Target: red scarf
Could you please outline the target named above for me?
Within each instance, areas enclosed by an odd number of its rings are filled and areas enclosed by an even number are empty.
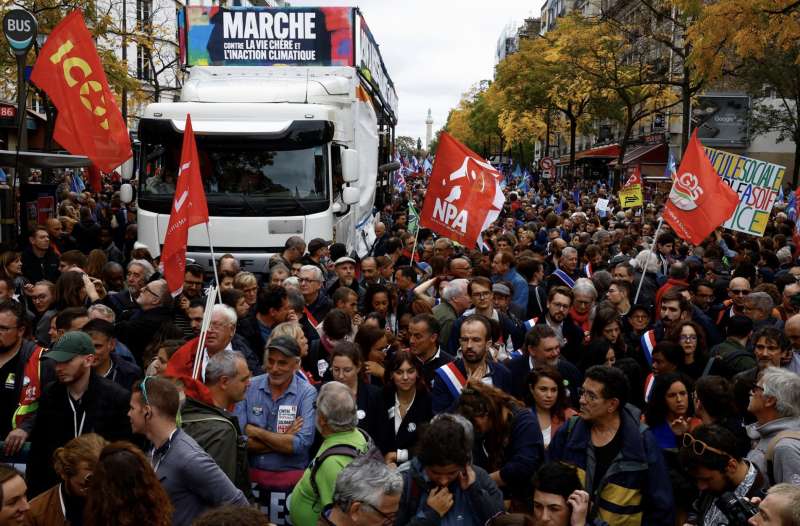
[[[584,335],[589,335],[591,330],[591,322],[589,317],[591,310],[587,311],[587,313],[583,315],[578,314],[573,305],[569,312],[569,316],[577,326],[581,328],[584,333]],[[588,341],[588,336],[584,339]]]

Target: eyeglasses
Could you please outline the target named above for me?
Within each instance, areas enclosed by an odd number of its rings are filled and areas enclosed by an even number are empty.
[[[680,337],[681,341],[697,341],[698,339],[697,335],[681,335]]]
[[[44,301],[48,299],[48,295],[43,294],[41,295],[36,295],[31,297],[31,299],[35,302]]]
[[[319,282],[319,280],[315,279],[305,278],[301,277],[297,279],[299,283],[308,283]]]
[[[486,291],[482,292],[473,292],[471,295],[472,297],[480,299],[483,299],[487,298],[492,297],[493,293],[490,291]]]
[[[364,505],[372,509],[378,515],[383,518],[382,526],[384,525],[388,526],[394,524],[396,520],[396,513],[387,514],[383,512],[375,506],[365,501],[359,501]]]
[[[689,433],[685,433],[682,442],[684,447],[691,448],[694,453],[699,456],[703,455],[707,450],[715,454],[730,458],[734,458],[730,454],[716,448],[710,446],[704,442],[695,438]]]
[[[743,289],[729,289],[729,292],[734,295],[745,296],[749,295],[750,291],[751,290]]]
[[[568,310],[570,309],[570,305],[562,303],[558,303],[554,302],[550,304],[550,305],[558,309],[564,310]]]
[[[581,387],[581,388],[578,389],[579,398],[583,398],[584,397],[590,402],[594,402],[600,399],[600,396],[590,391],[588,391]]]
[[[158,294],[157,294],[147,287],[143,287],[142,292],[147,292],[153,296],[157,299],[161,300],[161,296]]]
[[[764,387],[756,384],[751,387],[750,392],[751,394],[755,394],[758,392],[764,392]]]

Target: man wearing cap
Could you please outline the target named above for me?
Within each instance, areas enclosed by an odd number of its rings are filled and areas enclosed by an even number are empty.
[[[337,259],[334,264],[334,267],[337,278],[331,282],[325,293],[330,297],[341,287],[348,287],[359,295],[359,297],[363,297],[365,291],[361,287],[355,277],[355,260],[348,256],[344,256]]]
[[[325,274],[327,274],[326,264],[330,255],[329,246],[332,243],[321,238],[313,238],[308,244],[308,253],[303,257],[302,262],[303,265],[313,265],[318,267]]]
[[[249,454],[252,481],[258,485],[259,489],[274,488],[278,485],[292,486],[299,480],[308,464],[310,448],[314,439],[316,389],[298,372],[300,368],[300,348],[292,337],[278,336],[271,339],[267,346],[264,362],[266,374],[257,376],[251,380],[243,401],[236,405],[235,413],[248,439],[247,446]]]
[[[30,436],[31,448],[27,470],[30,496],[35,496],[51,487],[59,481],[52,466],[52,456],[55,450],[77,436],[89,433],[97,433],[110,441],[131,439],[131,429],[127,414],[129,402],[129,393],[117,384],[93,372],[95,353],[93,342],[89,335],[83,332],[71,332],[64,334],[49,352],[45,353],[41,358],[54,361],[57,381],[45,387],[39,402],[36,420]]]
[[[496,310],[505,314],[518,323],[526,319],[525,315],[526,313],[524,309],[520,309],[517,305],[512,302],[513,290],[513,286],[507,282],[500,282],[492,284],[493,300],[493,304]]]

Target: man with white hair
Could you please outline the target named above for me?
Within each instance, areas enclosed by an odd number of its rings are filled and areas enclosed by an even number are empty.
[[[400,474],[382,462],[366,458],[360,458],[353,461],[342,470],[337,477],[333,495],[333,503],[323,510],[319,523],[328,526],[380,526],[396,519],[403,487],[403,480]]]
[[[633,303],[638,304],[642,304],[648,307],[653,308],[655,304],[655,298],[659,287],[657,275],[660,267],[658,258],[651,250],[642,250],[633,261],[636,268],[632,284],[633,296]]]
[[[333,494],[336,477],[356,456],[367,451],[369,447],[368,437],[357,428],[358,419],[356,402],[348,387],[339,382],[333,381],[322,385],[317,398],[316,427],[323,439],[317,455],[306,470],[289,497],[290,518],[293,524],[302,525],[310,525],[317,524],[321,510],[333,502]]]
[[[128,263],[126,277],[126,289],[121,291],[109,294],[104,302],[106,304],[113,309],[118,317],[128,317],[131,313],[135,311],[137,303],[136,301],[141,291],[147,284],[155,272],[154,268],[147,260],[139,259],[134,259]]]
[[[800,485],[800,376],[782,368],[768,366],[762,373],[751,390],[748,411],[756,417],[756,423],[748,426],[748,435],[758,441],[746,458],[756,465],[760,471],[768,476],[770,484],[785,482]]]
[[[324,277],[322,271],[317,267],[313,265],[305,265],[301,267],[298,279],[299,279],[300,291],[304,298],[306,304],[305,313],[310,323],[315,327],[319,325],[323,320],[332,307],[332,303],[329,297],[321,291],[324,281]]]
[[[578,270],[578,252],[573,246],[567,246],[561,251],[561,255],[558,261],[558,267],[545,279],[545,284],[548,289],[558,286],[566,286],[570,289],[575,286],[575,282],[583,275]]]
[[[434,307],[432,313],[438,323],[440,328],[439,337],[439,346],[443,348],[448,348],[448,344],[453,324],[463,312],[469,308],[471,303],[468,293],[468,287],[469,281],[466,279],[456,279],[451,281],[446,285],[442,294],[442,301],[438,305]]]
[[[199,336],[190,340],[177,350],[170,359],[166,366],[165,377],[177,379],[184,383],[184,391],[187,397],[191,397],[209,404],[214,404],[210,391],[204,383],[207,364],[210,357],[224,350],[233,350],[232,341],[236,330],[237,318],[235,310],[227,305],[219,304],[213,306],[209,325],[207,330],[200,368],[199,380],[193,377],[193,373],[198,344]],[[245,352],[250,352],[248,347]]]

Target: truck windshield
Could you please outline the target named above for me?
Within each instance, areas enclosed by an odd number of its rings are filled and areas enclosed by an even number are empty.
[[[270,215],[274,213],[287,213],[300,207],[299,213],[326,210],[329,200],[327,169],[328,161],[328,144],[332,135],[332,124],[322,121],[295,122],[288,130],[276,135],[263,136],[243,135],[196,135],[201,175],[211,215]],[[138,136],[141,143],[141,154],[139,166],[139,202],[143,208],[158,212],[169,213],[174,193],[182,146],[183,134],[174,130],[169,120],[141,119]]]

